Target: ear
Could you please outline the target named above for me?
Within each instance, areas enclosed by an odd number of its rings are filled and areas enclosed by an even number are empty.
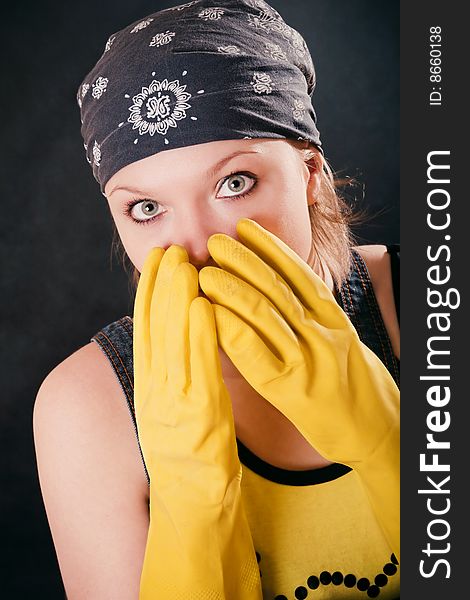
[[[323,166],[323,159],[320,153],[315,152],[315,154],[305,162],[305,165],[308,170],[307,197],[309,206],[317,203],[320,189]]]

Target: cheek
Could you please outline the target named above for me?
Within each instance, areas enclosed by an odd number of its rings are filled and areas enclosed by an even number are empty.
[[[263,209],[257,211],[252,216],[246,215],[255,220],[261,225],[273,233],[283,241],[306,262],[310,253],[312,241],[312,234],[306,195],[305,188],[300,188],[295,191],[291,191],[287,194],[278,194],[276,201],[274,202],[270,199],[269,203],[264,204]]]
[[[288,245],[306,262],[310,254],[312,243],[312,232],[307,202],[295,207],[289,207],[285,212],[284,217],[279,224],[279,237]]]

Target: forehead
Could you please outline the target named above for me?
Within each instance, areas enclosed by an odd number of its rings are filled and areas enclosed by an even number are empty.
[[[250,158],[261,157],[265,159],[285,158],[288,153],[292,152],[292,146],[284,139],[276,139],[260,138],[256,139],[226,140],[216,141],[162,151],[125,166],[112,176],[106,185],[106,194],[109,195],[117,187],[124,184],[128,185],[136,182],[155,178],[168,177],[169,173],[177,176],[190,171],[197,173],[203,172],[209,176],[211,170],[225,162],[238,156]]]

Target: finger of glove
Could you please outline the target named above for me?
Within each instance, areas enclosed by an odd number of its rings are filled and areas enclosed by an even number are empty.
[[[213,490],[219,490],[217,496],[221,497],[228,481],[236,477],[240,470],[236,441],[235,427],[230,397],[222,376],[218,347],[215,320],[211,304],[207,299],[199,297],[192,302],[190,309],[191,383],[191,400],[196,410],[191,431],[194,457],[198,460],[200,465],[210,466]]]
[[[225,386],[223,381],[218,348],[217,335],[214,316],[211,304],[206,298],[198,297],[191,302],[190,311],[190,356],[192,389],[199,395],[212,396]]]
[[[174,272],[178,265],[184,262],[188,262],[188,254],[184,248],[176,245],[172,245],[165,252],[161,260],[157,275],[153,293],[151,307],[150,324],[152,351],[152,372],[158,381],[164,381],[166,377],[167,371],[165,361],[165,349],[166,329],[168,325],[168,316],[169,300],[171,283]]]
[[[189,314],[190,305],[198,295],[198,273],[195,267],[188,262],[183,262],[176,267],[172,278],[169,295],[169,302],[166,327],[165,352],[165,361],[167,372],[167,383],[176,395],[186,394],[191,381],[190,368]]]
[[[235,314],[251,327],[262,340],[271,353],[286,364],[291,364],[299,359],[299,341],[289,324],[293,319],[280,314],[271,301],[264,295],[245,281],[226,271],[215,267],[204,267],[199,274],[199,282],[205,294],[215,303],[225,307]],[[286,312],[291,316],[295,309],[286,307]]]
[[[150,316],[152,296],[156,278],[160,263],[164,253],[164,249],[156,247],[149,252],[144,263],[140,276],[135,298],[133,316],[133,356],[135,387],[135,396],[140,399],[140,385],[144,384],[146,375],[150,369],[152,352],[151,351],[150,326]]]
[[[285,369],[285,364],[274,355],[254,329],[238,316],[223,306],[213,304],[212,306],[216,322],[219,344],[245,379],[260,393],[262,393],[262,386],[282,375]]]
[[[289,324],[297,333],[301,334],[306,315],[306,311],[289,286],[276,271],[254,252],[235,239],[225,234],[214,234],[209,239],[207,244],[210,254],[223,269],[238,277],[256,289],[272,302]]]
[[[237,234],[241,241],[275,270],[287,283],[306,308],[313,313],[314,317],[326,327],[335,328],[349,325],[347,316],[338,304],[330,290],[320,277],[285,243],[273,234],[251,219],[243,218],[237,224]]]

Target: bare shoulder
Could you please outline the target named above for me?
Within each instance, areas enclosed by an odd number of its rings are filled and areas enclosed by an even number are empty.
[[[48,416],[65,417],[75,413],[83,419],[87,419],[89,432],[101,436],[97,441],[108,442],[116,446],[115,451],[121,455],[118,467],[126,472],[126,478],[138,492],[148,499],[148,487],[135,433],[123,391],[108,360],[96,343],[90,342],[77,350],[54,368],[43,381],[38,392],[34,410],[36,414],[44,410],[54,413]],[[109,439],[103,439],[103,434],[107,434]]]
[[[361,256],[365,261],[375,293],[385,287],[389,287],[393,292],[391,277],[391,267],[390,256],[385,245],[376,244],[356,246],[354,248]]]
[[[353,247],[361,256],[366,264],[370,277],[372,285],[381,313],[386,328],[391,341],[392,347],[395,355],[400,359],[400,331],[394,299],[391,269],[391,260],[386,246],[381,244],[372,244]]]
[[[85,598],[113,598],[125,600],[137,597],[148,528],[147,483],[130,416],[123,393],[111,367],[97,344],[91,342],[76,351],[53,369],[43,381],[37,393],[33,415],[33,429],[40,486],[64,584],[69,600]]]

